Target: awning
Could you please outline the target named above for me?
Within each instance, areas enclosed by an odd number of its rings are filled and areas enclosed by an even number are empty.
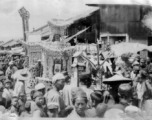
[[[3,47],[14,46],[14,45],[19,44],[19,43],[15,40],[11,40],[4,43],[0,45]]]

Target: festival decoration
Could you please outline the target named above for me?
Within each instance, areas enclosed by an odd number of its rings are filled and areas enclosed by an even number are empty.
[[[136,53],[140,51],[145,50],[147,47],[148,46],[143,44],[137,43],[118,43],[120,44],[111,45],[111,48],[110,48],[113,53],[117,56],[120,56],[125,53]]]

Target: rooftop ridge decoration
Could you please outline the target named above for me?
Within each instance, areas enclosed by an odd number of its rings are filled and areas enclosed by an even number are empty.
[[[64,20],[58,19],[53,19],[49,21],[48,20],[48,24],[50,28],[50,39],[53,39],[53,36],[56,34],[60,35],[63,40],[63,38],[64,34],[65,36],[65,31],[67,28],[71,23],[72,22],[68,22]]]

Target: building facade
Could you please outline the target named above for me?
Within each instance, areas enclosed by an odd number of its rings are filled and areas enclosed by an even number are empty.
[[[152,37],[151,30],[145,27],[142,21],[145,15],[152,11],[152,10],[149,6],[121,5],[99,5],[99,10],[93,12],[91,15],[86,17],[87,18],[80,19],[74,22],[68,29],[69,36],[70,34],[71,36],[75,32],[86,27],[90,26],[89,30],[82,34],[78,36],[78,38],[81,42],[82,39],[86,39],[85,42],[92,43],[92,42],[96,42],[96,38],[97,36],[99,40],[100,38],[102,42],[107,43],[113,44],[116,42],[124,41],[136,43],[136,42],[149,45],[152,45]],[[142,57],[146,57],[149,54],[150,57],[152,57],[151,53],[147,53],[146,51],[142,51],[141,53]]]

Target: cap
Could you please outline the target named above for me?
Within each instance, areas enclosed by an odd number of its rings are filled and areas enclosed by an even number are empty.
[[[55,102],[51,102],[47,104],[47,108],[50,109],[58,109],[59,107],[58,103]]]
[[[80,88],[76,87],[75,87],[71,89],[71,93],[72,97],[73,100],[77,98],[87,98],[87,96],[85,92]]]
[[[65,79],[65,77],[62,73],[58,73],[54,75],[52,79],[52,83],[55,84],[57,80],[64,79]]]
[[[45,85],[43,83],[39,83],[35,86],[35,90],[40,90],[45,88]]]
[[[43,95],[41,92],[37,91],[33,94],[33,98],[36,99],[36,97],[42,97]]]
[[[132,93],[132,86],[131,88],[130,84],[121,84],[118,89],[118,93],[121,95],[127,96],[126,97],[131,95]]]

